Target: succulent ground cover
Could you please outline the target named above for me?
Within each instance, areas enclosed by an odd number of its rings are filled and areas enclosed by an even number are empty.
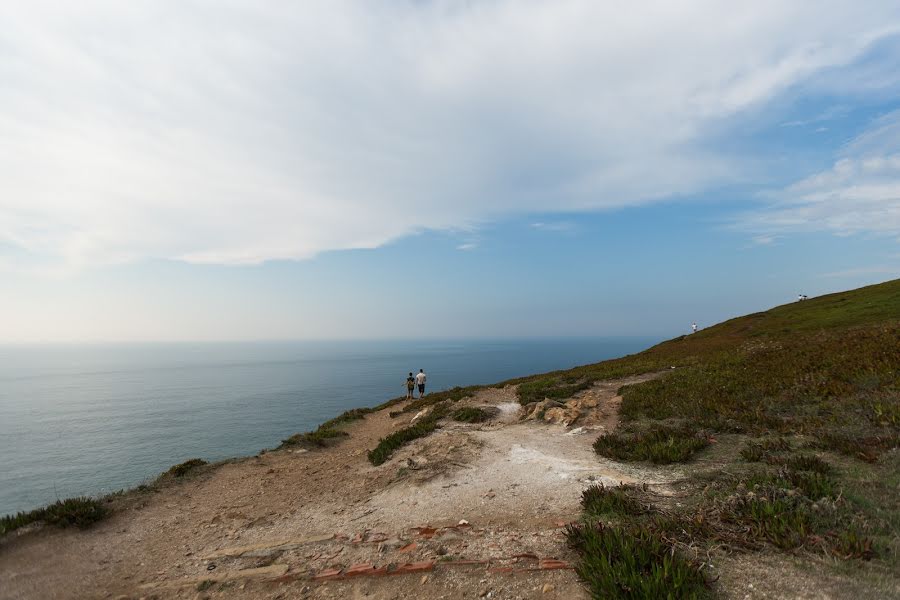
[[[651,492],[635,488],[591,488],[585,492],[583,522],[569,529],[570,544],[582,554],[578,572],[596,597],[706,597],[716,590],[703,573],[702,556],[713,548],[749,552],[808,553],[861,564],[878,563],[889,572],[900,572],[900,506],[896,492],[900,477],[900,280],[798,303],[736,319],[622,359],[517,380],[519,400],[524,404],[549,398],[564,399],[604,379],[653,371],[670,371],[663,377],[621,388],[620,427],[599,437],[593,446],[599,455],[616,460],[665,464],[691,461],[712,451],[718,466],[682,482],[686,502],[654,503]],[[716,438],[738,447],[732,451]]]

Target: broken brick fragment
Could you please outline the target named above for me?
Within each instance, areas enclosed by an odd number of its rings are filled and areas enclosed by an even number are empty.
[[[564,561],[553,559],[543,559],[539,561],[538,568],[542,570],[568,569],[572,568],[570,564]]]
[[[421,572],[432,571],[434,567],[434,561],[419,561],[421,562],[408,563],[397,566],[398,567],[389,573],[391,574],[405,574]]]
[[[330,569],[326,569],[318,573],[311,578],[314,580],[320,580],[333,579],[338,578],[341,574],[341,569],[337,568],[332,568]]]
[[[358,576],[371,575],[375,573],[376,569],[374,565],[370,563],[364,563],[362,564],[357,564],[350,567],[345,571],[344,576],[347,577],[353,577]]]

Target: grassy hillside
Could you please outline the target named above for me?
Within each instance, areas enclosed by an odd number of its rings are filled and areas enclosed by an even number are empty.
[[[591,488],[585,492],[583,522],[569,529],[570,544],[582,554],[579,572],[597,597],[650,598],[665,590],[674,598],[706,597],[718,591],[702,570],[712,553],[792,554],[803,558],[815,582],[835,574],[853,572],[854,595],[885,597],[900,589],[900,404],[900,280],[799,302],[734,319],[621,359],[515,380],[522,404],[552,398],[563,400],[600,380],[652,371],[667,371],[661,378],[620,389],[622,422],[616,431],[600,436],[594,446],[598,453],[613,460],[658,463],[698,461],[681,487],[681,502],[670,504],[642,488]]]

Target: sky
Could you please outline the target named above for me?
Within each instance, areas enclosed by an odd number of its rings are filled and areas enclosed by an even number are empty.
[[[762,0],[738,4],[704,0],[617,2],[576,0],[360,1],[35,1],[0,4],[0,342],[39,342],[671,335],[797,299],[900,277],[900,2]]]

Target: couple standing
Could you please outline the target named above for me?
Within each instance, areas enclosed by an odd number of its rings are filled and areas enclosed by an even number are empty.
[[[420,369],[419,373],[414,376],[411,371],[406,381],[407,395],[407,399],[412,399],[413,395],[414,387],[418,386],[419,398],[423,397],[425,393],[425,389],[426,375],[422,369]]]

